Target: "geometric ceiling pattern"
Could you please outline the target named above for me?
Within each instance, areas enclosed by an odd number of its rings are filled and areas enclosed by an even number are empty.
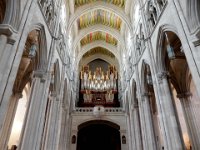
[[[83,29],[90,26],[97,24],[101,24],[114,28],[118,30],[122,29],[121,28],[122,21],[121,18],[114,14],[114,13],[107,11],[99,9],[91,11],[88,13],[84,14],[81,16],[80,16],[78,20],[77,19],[79,29]]]
[[[92,56],[96,54],[100,54],[108,56],[113,59],[115,58],[114,54],[107,50],[107,49],[100,47],[96,47],[92,49],[87,52],[83,55],[83,58],[86,58]]]
[[[100,31],[95,31],[97,32],[93,32],[88,34],[80,41],[82,47],[83,46],[87,44],[91,43],[95,41],[104,41],[109,44],[113,44],[111,45],[116,46],[118,42],[113,36],[107,33]]]
[[[119,7],[124,8],[125,4],[125,1],[127,0],[75,0],[75,8],[83,5],[98,1],[103,1],[108,3],[113,4]]]

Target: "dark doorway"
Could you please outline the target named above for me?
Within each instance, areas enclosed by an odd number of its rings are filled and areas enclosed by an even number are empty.
[[[115,128],[107,124],[101,123],[96,122],[96,123],[89,124],[80,129],[78,133],[77,150],[121,150],[120,134],[118,129]]]

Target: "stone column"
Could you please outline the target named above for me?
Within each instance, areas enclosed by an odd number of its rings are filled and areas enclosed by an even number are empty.
[[[129,111],[126,116],[127,123],[128,133],[127,143],[128,143],[129,150],[134,149],[135,149],[135,139],[134,141],[135,137],[134,128],[132,118],[130,113],[129,115]]]
[[[145,133],[146,129],[145,130],[146,126],[145,128],[146,124],[145,126],[145,120],[144,111],[142,97],[139,97],[142,99],[138,100],[139,111],[139,115],[141,126],[141,132],[142,142],[143,148],[144,150],[148,149],[148,143],[146,135],[146,131]]]
[[[192,105],[190,97],[192,95],[189,93],[180,93],[182,94],[178,94],[177,96],[180,100],[182,107],[183,112],[187,127],[190,140],[191,141],[192,149],[196,150],[200,149],[200,130],[196,116],[195,111]]]
[[[21,92],[19,93],[13,94],[10,99],[9,107],[6,115],[6,120],[4,121],[4,125],[3,125],[1,134],[0,139],[0,149],[6,149],[10,136],[12,128],[13,123],[15,116],[16,111],[19,99],[22,98],[22,94]]]
[[[156,140],[154,132],[154,129],[152,117],[151,113],[150,104],[149,94],[147,93],[145,93],[141,96],[143,96],[142,99],[143,110],[144,116],[145,129],[146,139],[145,139],[147,142],[148,150],[156,150],[158,149],[156,145]]]
[[[166,72],[162,72],[158,74],[159,85],[158,89],[160,93],[160,101],[162,109],[164,124],[163,124],[165,129],[164,144],[165,144],[164,148],[168,150],[176,149],[177,150],[184,150],[185,148],[182,136],[180,132],[180,127],[178,119],[177,121],[177,116],[175,110],[173,101],[173,97],[171,91],[168,80],[168,73]]]
[[[59,108],[60,101],[59,101],[56,93],[52,93],[53,98],[50,101],[50,109],[49,116],[47,124],[46,137],[44,149],[52,150],[56,150],[58,146],[59,137],[58,133],[59,129],[57,128],[61,127],[59,125],[59,121],[60,115],[59,117],[60,112],[59,114],[60,106]]]
[[[59,138],[59,148],[57,149],[62,150],[66,150],[67,148],[67,143],[68,135],[67,137],[69,130],[69,123],[68,125],[69,121],[69,108],[65,107],[66,108],[62,107],[62,116],[61,120],[62,118],[61,126],[61,130]]]
[[[136,141],[137,135],[135,133],[134,118],[134,114],[132,105],[130,105],[130,132],[131,136],[129,140],[130,143],[132,143],[132,149],[136,149]]]
[[[47,74],[47,73],[37,71],[35,72],[34,73],[34,77],[32,83],[32,87],[30,96],[29,105],[27,109],[28,110],[25,121],[24,130],[19,147],[20,150],[30,150],[28,149],[40,150],[41,146],[42,135],[44,127],[45,117],[45,113],[47,101],[49,87],[50,83],[50,73]]]
[[[132,111],[133,111],[133,121],[134,129],[136,131],[134,131],[136,139],[135,137],[136,149],[137,150],[142,150],[143,148],[142,142],[141,131],[140,122],[139,113],[139,109],[138,104],[134,104],[134,107]]]
[[[12,35],[14,36],[14,31],[10,28],[9,27],[0,25],[0,59],[0,93],[0,103],[2,103],[4,89],[5,89],[8,77],[9,77],[9,73],[12,65],[16,50],[13,51],[14,46],[15,42],[15,40],[14,40],[16,37],[12,37]],[[0,118],[2,121],[1,115],[1,111],[0,114]]]

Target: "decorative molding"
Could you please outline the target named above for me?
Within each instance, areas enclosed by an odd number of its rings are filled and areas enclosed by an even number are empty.
[[[161,83],[163,79],[167,79],[169,76],[169,72],[165,71],[161,72],[157,74],[158,82]]]
[[[200,39],[197,40],[193,42],[193,43],[195,47],[196,47],[200,46]]]
[[[147,92],[144,92],[142,95],[142,97],[149,97],[151,95]],[[144,99],[143,98],[143,100],[144,100]]]
[[[11,25],[7,24],[0,24],[0,34],[5,34],[3,35],[10,36],[14,34],[14,33],[18,33],[17,32]]]
[[[192,93],[190,92],[187,92],[183,93],[179,93],[177,94],[177,98],[181,99],[179,100],[192,96]]]
[[[38,78],[40,78],[42,83],[44,83],[45,82],[47,77],[47,73],[43,71],[34,71],[33,73],[33,77]]]

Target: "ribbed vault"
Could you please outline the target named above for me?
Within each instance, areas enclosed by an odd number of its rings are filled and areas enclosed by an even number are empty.
[[[72,45],[71,49],[75,52],[75,58],[77,62],[81,62],[88,63],[93,60],[101,58],[102,59],[113,65],[117,65],[119,67],[118,61],[120,58],[121,51],[125,51],[126,49],[124,34],[125,31],[129,31],[131,35],[133,32],[129,15],[125,10],[130,7],[131,1],[129,0],[74,0],[70,3],[71,9],[70,7],[71,15],[69,19],[69,23],[67,29],[69,36],[73,37],[72,41]],[[99,49],[100,49],[108,54],[109,53],[113,55],[113,58],[112,58],[104,53],[99,53]]]

